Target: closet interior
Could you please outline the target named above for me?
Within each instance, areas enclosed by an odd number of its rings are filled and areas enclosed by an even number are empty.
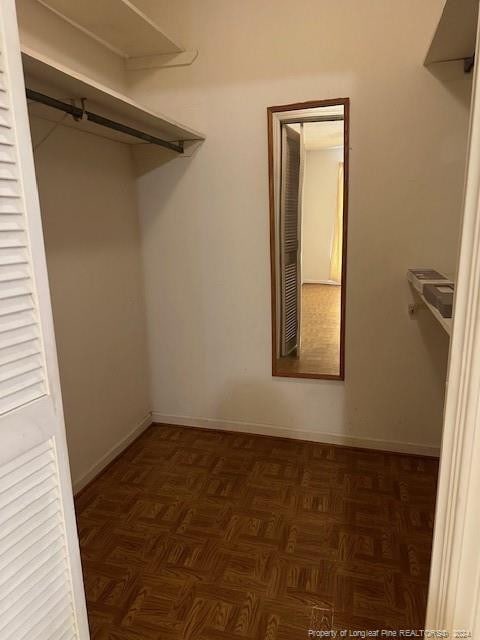
[[[375,2],[364,2],[361,14],[343,13],[339,4],[303,1],[305,12],[286,2],[175,2],[147,0],[16,0],[20,43],[57,347],[71,476],[77,511],[92,638],[157,639],[159,628],[170,639],[251,637],[299,639],[320,622],[330,629],[420,628],[425,620],[448,358],[454,318],[445,316],[407,272],[438,272],[455,286],[479,1],[447,0],[441,12],[435,1],[396,3],[391,15]],[[331,219],[337,246],[337,276],[301,282],[295,270],[301,262],[301,206],[297,197],[309,151],[308,167],[322,166],[328,151],[335,182],[330,193],[337,215]],[[340,357],[329,373],[293,372],[302,345],[298,283],[308,291],[337,296],[341,308]],[[319,311],[311,302],[312,349],[314,353]],[[304,135],[320,122],[322,131],[307,150]],[[279,373],[275,368],[281,354],[291,367]],[[412,14],[407,5],[419,12],[406,44]],[[290,176],[290,192],[281,186],[284,175]],[[270,14],[281,4],[274,26]],[[358,44],[358,20],[364,31]]]
[[[138,176],[178,157],[190,157],[204,140],[204,134],[134,100],[128,93],[127,73],[153,73],[164,65],[185,64],[189,55],[156,25],[129,2],[99,3],[67,3],[31,0],[17,2],[24,75],[41,209],[53,310],[74,491],[78,491],[151,422],[151,414],[140,224],[136,183]],[[153,71],[136,71],[152,65]]]

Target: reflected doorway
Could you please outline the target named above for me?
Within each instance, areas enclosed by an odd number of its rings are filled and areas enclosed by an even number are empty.
[[[346,222],[346,188],[348,172],[348,149],[346,145],[348,114],[348,103],[342,103],[295,109],[277,107],[278,111],[269,111],[270,123],[271,214],[272,260],[272,299],[274,347],[273,362],[273,375],[344,379],[344,337]]]

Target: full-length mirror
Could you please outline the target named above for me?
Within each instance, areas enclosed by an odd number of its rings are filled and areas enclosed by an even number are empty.
[[[347,233],[349,101],[348,98],[269,107],[268,112],[269,138],[271,270],[272,278],[272,374],[281,376],[344,379],[346,250]]]

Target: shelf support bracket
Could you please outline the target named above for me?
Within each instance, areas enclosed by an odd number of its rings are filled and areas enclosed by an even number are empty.
[[[165,68],[172,67],[189,66],[194,62],[198,55],[198,50],[189,50],[177,53],[173,53],[136,57],[130,57],[125,60],[126,69],[131,71],[138,70],[144,70]]]
[[[423,302],[419,301],[420,302],[415,302],[408,304],[408,312],[410,316],[414,316],[421,309],[426,307],[426,306]]]
[[[466,73],[470,73],[473,69],[475,61],[475,57],[474,55],[464,59],[464,72]]]

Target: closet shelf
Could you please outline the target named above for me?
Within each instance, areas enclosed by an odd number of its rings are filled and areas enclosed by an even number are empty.
[[[423,305],[428,309],[435,319],[441,326],[444,331],[450,336],[452,335],[453,318],[444,318],[438,309],[431,304],[420,291],[409,282],[412,293],[420,299],[420,304]],[[418,305],[411,305],[411,313],[414,313]]]
[[[426,300],[425,296],[419,292],[414,288],[415,293],[421,300],[434,317],[437,320],[448,335],[451,336],[452,332],[453,320],[452,318],[444,318],[441,314],[436,307]]]
[[[44,94],[64,102],[70,102],[81,108],[83,99],[86,110],[99,113],[105,118],[119,122],[126,127],[140,130],[154,137],[173,142],[198,143],[206,138],[203,134],[179,123],[163,114],[156,113],[136,103],[132,99],[101,84],[29,48],[22,47],[22,56],[26,88]],[[65,116],[48,106],[31,102],[30,107],[32,115],[54,122],[62,121],[64,125],[99,134],[99,126],[94,123]],[[114,140],[130,144],[146,144],[142,141],[122,132],[101,128],[101,135]]]
[[[473,57],[475,51],[477,22],[479,5],[478,0],[447,0],[425,59],[425,65],[437,62],[443,62],[457,60],[466,60]]]
[[[76,2],[69,0],[37,0],[44,6],[65,20],[122,57],[126,58],[179,53],[183,50],[173,39],[165,34],[159,27],[128,0],[83,0]]]

